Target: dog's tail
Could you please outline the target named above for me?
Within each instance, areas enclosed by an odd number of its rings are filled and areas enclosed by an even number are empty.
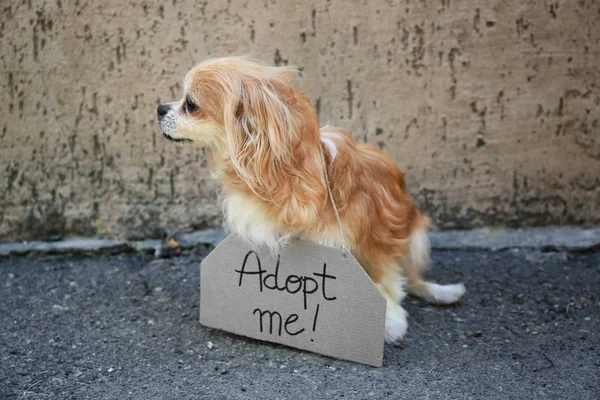
[[[430,303],[435,304],[451,304],[459,301],[466,291],[464,284],[460,283],[456,284],[441,285],[434,283],[425,281],[418,279],[420,280],[414,281],[408,280],[407,291],[411,294],[421,298]]]

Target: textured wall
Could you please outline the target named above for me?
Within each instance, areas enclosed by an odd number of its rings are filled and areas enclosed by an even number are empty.
[[[304,72],[297,82],[311,96],[323,122],[349,128],[358,140],[374,143],[393,156],[407,173],[410,192],[441,227],[600,222],[599,44],[600,38],[600,3],[592,1],[450,0],[305,1],[91,0],[2,0],[0,18],[0,116],[0,237],[26,238],[109,232],[129,236],[159,236],[163,231],[190,225],[215,224],[219,216],[214,184],[209,180],[203,150],[177,149],[162,138],[154,121],[156,104],[180,97],[182,77],[190,67],[209,56],[249,53],[276,64],[295,64]]]

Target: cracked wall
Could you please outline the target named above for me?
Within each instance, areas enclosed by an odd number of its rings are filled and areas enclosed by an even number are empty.
[[[189,68],[210,55],[251,54],[278,65],[293,64],[302,68],[297,84],[309,93],[323,123],[347,127],[357,140],[373,143],[394,157],[407,174],[409,190],[440,228],[466,228],[484,225],[521,226],[526,225],[600,223],[600,135],[598,131],[600,93],[597,80],[599,72],[600,4],[593,1],[482,1],[454,0],[298,1],[92,0],[21,0],[2,3],[0,18],[0,85],[3,95],[0,112],[0,237],[26,239],[109,233],[129,237],[156,237],[186,226],[217,225],[220,211],[202,150],[174,147],[162,138],[154,121],[156,104],[180,97],[182,77]]]

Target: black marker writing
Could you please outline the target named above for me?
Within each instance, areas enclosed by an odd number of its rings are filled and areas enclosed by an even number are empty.
[[[319,298],[326,301],[335,301],[337,297],[331,295],[331,280],[337,280],[336,276],[327,272],[327,264],[323,263],[321,271],[306,275],[289,274],[285,279],[280,274],[281,259],[278,255],[273,272],[264,269],[258,253],[254,251],[248,251],[245,256],[240,268],[233,270],[239,274],[238,286],[241,287],[244,283],[244,275],[257,276],[258,280],[258,288],[261,293],[264,289],[285,292],[292,294],[301,293],[304,311],[308,309],[308,298],[316,292]],[[294,313],[286,317],[279,312],[267,309],[255,308],[252,314],[258,317],[260,332],[280,336],[284,333],[291,336],[302,334],[306,329],[302,327],[307,321],[303,324],[299,315]],[[320,306],[317,302],[312,320],[312,332],[316,332]],[[252,255],[256,261],[254,268],[249,267]]]
[[[321,285],[323,296],[324,299],[330,301],[334,300],[337,298],[335,296],[330,298],[326,296],[326,280],[327,278],[332,279],[337,279],[335,276],[327,274],[327,265],[325,262],[323,265],[323,272],[321,273],[313,273],[313,275],[322,277],[322,285]]]
[[[263,291],[263,287],[262,274],[267,271],[262,269],[260,258],[255,251],[249,251],[244,258],[241,268],[241,270],[234,270],[239,273],[239,285],[241,288],[244,274],[252,275],[259,274],[259,289],[261,293]],[[253,254],[255,256],[257,263],[258,271],[246,271],[246,266],[249,256]]]
[[[272,290],[285,291],[291,294],[302,292],[303,304],[304,309],[308,310],[308,297],[319,290],[319,285],[324,300],[331,301],[336,300],[337,296],[328,296],[327,285],[328,280],[333,280],[337,279],[335,276],[327,273],[327,263],[323,264],[322,272],[315,272],[311,274],[319,279],[316,279],[310,276],[301,276],[293,274],[288,275],[283,283],[280,279],[280,258],[278,255],[274,272],[268,273],[267,269],[263,269],[259,255],[254,251],[249,251],[245,256],[240,269],[234,271],[239,274],[238,286],[242,287],[244,275],[258,276],[258,285],[260,293],[265,289]],[[252,254],[256,260],[256,265],[257,269],[252,270],[248,268],[249,260]]]
[[[267,310],[263,311],[257,307],[253,312],[253,316],[258,312],[259,316],[260,332],[263,333],[264,329],[263,319],[264,315],[269,317],[268,321],[269,327],[269,334],[273,334],[273,328],[276,327],[276,334],[281,337],[282,333],[282,327],[288,335],[293,336],[298,335],[306,330],[303,328],[292,333],[287,326],[295,323],[299,318],[297,314],[292,314],[287,317],[284,324],[282,317],[280,313],[276,311],[271,311]],[[274,317],[277,317],[277,321],[274,321]]]
[[[253,315],[254,315],[258,312],[260,314],[259,318],[260,322],[260,331],[262,334],[263,330],[263,317],[268,314],[269,318],[269,333],[272,334],[273,332],[273,317],[277,315],[279,321],[278,325],[279,327],[278,331],[278,335],[281,336],[282,330],[282,318],[280,313],[276,311],[271,312],[267,310],[263,311],[258,308],[257,308],[253,311]]]
[[[291,314],[286,320],[284,330],[285,328],[286,333],[292,336],[294,336],[304,332],[305,329],[303,328],[295,332],[290,332],[288,329],[288,325],[293,323],[297,321],[298,319],[298,315],[296,314]]]

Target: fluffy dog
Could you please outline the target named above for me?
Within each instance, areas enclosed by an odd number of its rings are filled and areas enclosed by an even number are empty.
[[[166,138],[177,143],[210,147],[211,174],[222,184],[225,220],[230,230],[258,246],[266,246],[276,252],[291,236],[330,246],[339,246],[346,241],[356,258],[387,299],[386,340],[392,343],[403,337],[407,328],[407,313],[399,304],[407,291],[432,303],[446,304],[458,301],[465,292],[463,284],[441,285],[424,281],[421,274],[429,261],[429,244],[427,231],[430,221],[414,204],[406,190],[404,175],[390,157],[371,145],[355,142],[345,129],[334,127],[320,128],[317,115],[306,95],[289,83],[296,70],[289,67],[271,67],[250,59],[233,57],[207,60],[194,68],[185,77],[183,98],[176,102],[159,105],[157,111],[160,128]]]

